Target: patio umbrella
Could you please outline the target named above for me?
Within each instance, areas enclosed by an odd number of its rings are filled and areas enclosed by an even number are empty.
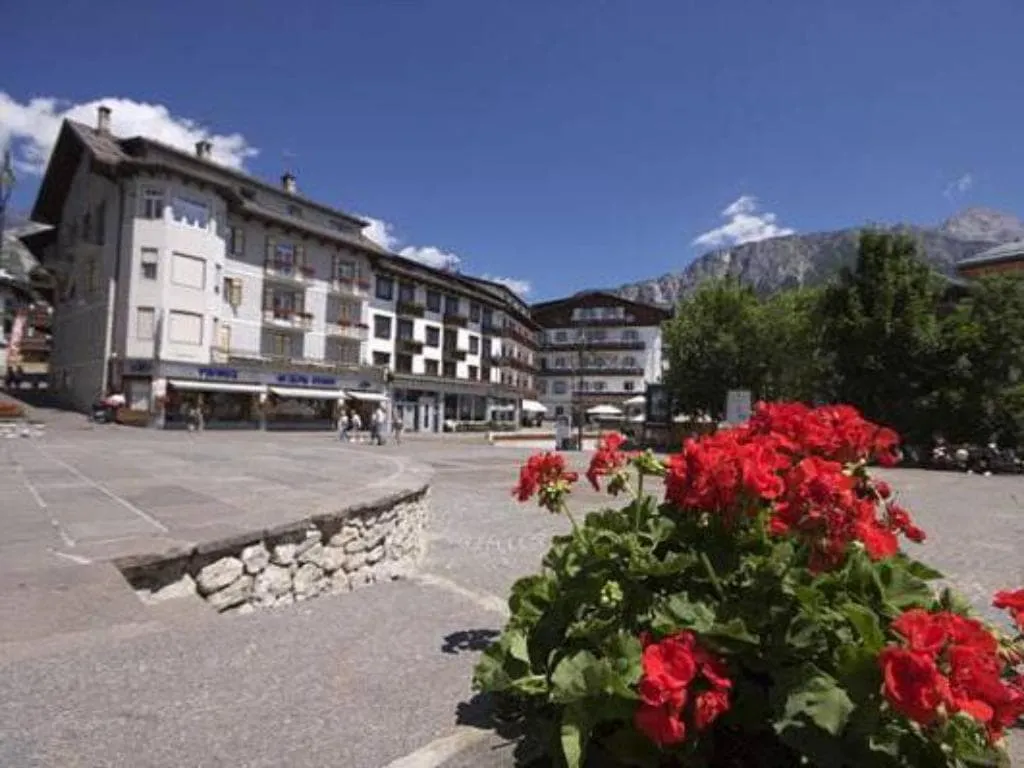
[[[590,408],[586,412],[588,415],[595,416],[614,417],[621,416],[623,412],[618,408],[614,406],[605,404],[601,404]]]
[[[646,399],[645,395],[637,395],[624,401],[623,404],[625,406],[641,406],[646,404]]]

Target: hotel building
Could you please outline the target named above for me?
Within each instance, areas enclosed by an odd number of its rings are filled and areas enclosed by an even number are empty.
[[[565,298],[533,305],[531,309],[532,316],[542,330],[538,379],[538,398],[545,407],[548,419],[577,412],[599,405],[607,405],[621,408],[627,401],[644,395],[648,384],[660,382],[662,377],[662,324],[672,315],[669,310],[629,300],[607,292],[587,291]]]
[[[523,399],[533,396],[534,379],[501,356],[506,339],[531,338],[535,328],[523,303],[501,286],[431,268],[391,253],[362,234],[367,221],[300,195],[294,177],[286,173],[278,186],[214,162],[210,143],[200,141],[192,154],[143,137],[119,138],[111,133],[111,111],[101,106],[95,127],[64,121],[31,216],[51,228],[22,239],[57,279],[51,366],[52,385],[80,410],[112,391],[124,393],[129,411],[160,426],[181,423],[187,405],[200,404],[211,426],[268,427],[333,425],[341,403],[365,409],[391,404],[409,428],[439,430],[445,420],[518,419]],[[526,343],[524,356],[532,365],[533,347]]]

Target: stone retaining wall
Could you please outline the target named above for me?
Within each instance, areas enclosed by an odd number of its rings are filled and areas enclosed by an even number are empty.
[[[376,501],[263,531],[197,546],[190,552],[127,558],[114,562],[145,603],[197,595],[219,611],[251,612],[256,609],[290,604],[326,594],[345,592],[379,581],[397,579],[404,575],[420,555],[428,505],[428,486]]]

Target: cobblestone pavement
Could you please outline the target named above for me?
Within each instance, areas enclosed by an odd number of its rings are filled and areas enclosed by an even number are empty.
[[[402,446],[341,448],[331,434],[247,435],[208,432],[200,438],[119,427],[87,428],[69,420],[67,429],[49,425],[37,444],[18,438],[3,442],[0,492],[0,672],[0,765],[65,766],[274,765],[416,768],[440,764],[418,749],[466,735],[455,723],[470,696],[469,679],[479,646],[503,625],[505,597],[513,580],[536,570],[551,535],[568,530],[568,521],[510,497],[518,466],[531,450],[520,447],[492,447],[463,435],[456,439],[407,435]],[[346,495],[346,488],[406,467],[427,463],[434,469],[428,551],[413,579],[246,616],[219,617],[191,603],[144,607],[111,569],[52,555],[66,544],[17,475],[32,481],[47,507],[73,517],[80,498],[95,499],[93,481],[125,498],[141,463],[164,461],[157,485],[172,486],[184,506],[201,505],[188,495],[209,493],[209,466],[246,479],[255,500],[266,486],[292,483],[298,499],[307,483],[322,484],[322,492]],[[888,476],[931,537],[922,553],[984,610],[994,589],[1024,584],[1024,480],[894,470]],[[495,766],[509,764],[509,749],[493,751],[490,738],[447,765]],[[346,455],[347,450],[374,468],[355,475],[309,467],[318,457]],[[580,488],[573,503],[581,510],[602,504],[601,496]],[[291,480],[271,474],[275,456],[292,468]],[[145,497],[131,503],[147,510]],[[581,466],[585,455],[570,455]]]

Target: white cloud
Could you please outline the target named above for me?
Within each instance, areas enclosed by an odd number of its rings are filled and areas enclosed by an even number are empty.
[[[973,175],[969,172],[963,174],[948,184],[945,189],[944,194],[947,198],[952,198],[956,196],[966,194],[973,186],[974,182]]]
[[[113,134],[122,137],[144,136],[192,152],[197,141],[208,140],[213,144],[213,160],[230,167],[242,168],[248,159],[259,153],[241,133],[216,134],[195,120],[172,114],[166,106],[113,97],[75,104],[52,97],[35,98],[22,103],[0,90],[0,147],[12,143],[17,169],[36,176],[43,172],[56,140],[62,120],[66,118],[95,126],[97,106],[105,105],[112,109],[111,128]]]
[[[532,285],[530,281],[523,279],[496,276],[484,275],[482,279],[503,285],[520,296],[523,297],[530,293],[532,289]]]
[[[368,216],[359,215],[358,216],[369,223],[367,227],[363,229],[363,234],[378,245],[389,250],[396,250],[399,246],[398,237],[394,234],[392,225],[380,219]]]
[[[719,247],[740,244],[793,234],[796,230],[778,225],[776,213],[760,212],[757,198],[750,195],[743,195],[722,210],[721,215],[729,220],[726,224],[701,234],[692,241],[693,246],[710,247]]]

